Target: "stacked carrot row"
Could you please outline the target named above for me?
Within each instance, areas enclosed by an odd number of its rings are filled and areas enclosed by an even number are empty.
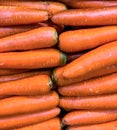
[[[66,128],[69,130],[116,130],[117,128],[117,1],[105,1],[75,0],[58,0],[59,2],[52,1],[14,0],[15,1],[7,0],[1,0],[0,3],[0,79],[0,130],[60,130]]]
[[[68,54],[68,64],[61,67],[55,69],[52,76],[54,81],[58,86],[58,92],[61,94],[60,99],[59,106],[67,112],[62,119],[62,125],[66,126],[67,130],[116,130],[117,128],[117,36],[116,38],[117,32],[117,1],[94,1],[60,0],[70,7],[76,9],[71,9],[57,13],[52,17],[52,21],[57,24],[69,26],[71,29],[64,32],[59,35],[59,43],[58,45],[59,49]]]
[[[0,1],[0,18],[1,16],[0,25],[0,86],[0,121],[0,130],[8,130],[12,129],[23,130],[41,130],[41,129],[45,130],[49,129],[50,130],[54,129],[59,130],[61,129],[61,125],[59,115],[61,111],[58,106],[59,102],[59,94],[55,91],[55,87],[51,78],[51,71],[53,67],[61,66],[66,64],[66,55],[55,47],[58,41],[58,34],[64,29],[64,25],[57,25],[51,22],[50,19],[53,14],[63,10],[67,9],[65,5],[59,2],[55,2],[47,1],[49,2],[19,1],[11,1]]]

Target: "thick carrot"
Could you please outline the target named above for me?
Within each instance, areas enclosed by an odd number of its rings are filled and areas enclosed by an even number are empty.
[[[17,80],[29,77],[37,75],[44,75],[42,74],[47,75],[49,75],[50,77],[51,71],[49,70],[44,69],[46,70],[41,69],[43,70],[35,70],[31,71],[18,74],[8,75],[0,76],[0,83],[11,81]]]
[[[57,93],[53,91],[48,94],[40,96],[16,96],[7,98],[0,100],[0,116],[12,115],[21,114],[36,112],[42,111],[45,110],[51,109],[57,106],[59,101],[59,98]]]
[[[97,95],[108,94],[117,93],[117,73],[115,73],[113,74],[107,75],[102,77],[94,78],[89,80],[83,81],[79,83],[66,86],[60,87],[58,89],[59,93],[64,96],[86,96]]]
[[[0,15],[1,17],[0,22],[0,26],[7,26],[16,25],[25,24],[29,24],[36,23],[48,20],[49,16],[49,13],[46,11],[39,10],[35,9],[31,9],[18,7],[12,6],[0,6]]]
[[[69,130],[117,130],[117,121],[115,121],[111,122],[105,123],[93,125],[81,126],[70,126],[66,129]]]
[[[21,79],[14,81],[7,82],[3,83],[0,83],[0,96],[4,96],[5,94],[5,96],[12,95],[10,96],[15,95],[22,95],[20,96],[29,95],[40,95],[49,93],[52,88],[53,88],[53,84],[49,76],[47,75],[37,75],[35,76],[30,77],[22,79]]]
[[[34,125],[32,125],[25,127],[17,129],[14,130],[61,130],[61,127],[60,120],[57,116],[56,118],[51,119],[44,122],[39,123]]]
[[[66,109],[117,109],[117,94],[114,94],[110,95],[105,95],[99,96],[83,97],[61,97],[60,100],[59,106]]]
[[[23,127],[30,125],[32,125],[36,123],[44,122],[45,121],[53,118],[57,116],[60,112],[60,108],[54,108],[52,109],[39,112],[32,113],[21,115],[17,115],[13,116],[5,117],[0,118],[0,130],[7,129],[12,129],[16,128]]]
[[[54,1],[35,1],[31,0],[29,1],[30,0],[21,1],[17,1],[5,0],[1,0],[0,3],[0,5],[9,6],[16,6],[20,7],[18,6],[25,8],[23,7],[27,8],[36,9],[49,11],[50,13],[55,14],[56,13],[67,9],[66,5],[62,3]]]
[[[79,8],[93,8],[102,7],[117,6],[117,1],[108,0],[104,1],[105,0],[101,1],[103,0],[94,0],[96,1],[88,0],[71,0],[73,1],[69,0],[58,0],[64,3],[69,6],[69,7],[78,9]]]
[[[112,42],[101,46],[97,48],[92,50],[78,58],[67,65],[66,65],[64,69],[63,76],[66,78],[75,78],[80,76],[84,76],[84,75],[97,70],[101,69],[101,68],[115,64],[117,64],[117,41],[113,42]]]
[[[25,72],[26,72],[30,71],[26,69],[4,69],[0,68],[0,76],[8,75],[17,74]]]
[[[60,34],[59,39],[59,47],[62,51],[67,52],[76,52],[85,50],[94,48],[107,43],[109,42],[116,41],[117,39],[116,34],[117,36],[117,26],[103,26],[105,27],[92,28],[86,29],[82,29],[70,31],[62,32],[64,33]]]
[[[109,25],[116,25],[117,23],[117,17],[116,13],[117,11],[117,7],[106,7],[104,8],[97,8],[81,9],[73,9],[60,12],[57,13],[53,15],[52,20],[54,23],[59,24],[75,26],[92,26]]]
[[[116,72],[117,72],[117,64],[109,66],[106,67],[103,67],[103,68],[92,72],[82,76],[80,76],[77,78],[73,78],[67,79],[63,77],[64,66],[62,67],[57,68],[53,70],[52,77],[54,83],[59,86],[64,86],[80,82],[86,80],[97,77],[109,74]]]
[[[52,27],[41,27],[39,28],[30,30],[26,32],[24,32],[10,36],[3,38],[0,39],[0,52],[4,52],[18,50],[30,50],[42,48],[46,48],[54,46],[57,43],[58,37],[56,30]]]
[[[66,63],[66,59],[67,59],[65,54],[56,49],[49,48],[51,49],[44,49],[28,51],[20,52],[14,52],[0,53],[0,68],[4,68],[17,69],[32,69],[47,68],[59,66],[64,65]]]
[[[62,120],[63,125],[90,125],[94,124],[103,123],[111,121],[117,120],[117,110],[97,110],[93,111],[89,110],[84,110],[86,111],[73,111],[65,115]]]
[[[78,58],[82,55],[86,53],[84,52],[80,52],[78,53],[71,53],[67,54],[67,61],[68,63]]]

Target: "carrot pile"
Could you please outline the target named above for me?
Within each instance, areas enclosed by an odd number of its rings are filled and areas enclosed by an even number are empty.
[[[0,79],[0,130],[80,130],[117,130],[117,36],[117,2],[108,0],[100,1],[102,0],[61,0],[55,1],[46,0],[42,1],[24,0],[1,0],[0,3]]]

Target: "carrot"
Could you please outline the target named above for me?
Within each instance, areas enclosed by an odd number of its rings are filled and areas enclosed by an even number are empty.
[[[52,78],[54,83],[59,86],[64,86],[80,82],[86,80],[97,77],[109,74],[116,72],[117,72],[117,64],[109,66],[107,66],[95,71],[94,71],[82,76],[80,76],[77,78],[73,78],[67,79],[63,77],[63,73],[64,69],[65,66],[54,69],[52,74]]]
[[[21,7],[25,8],[23,7],[27,8],[36,9],[49,11],[50,13],[55,14],[56,13],[67,9],[66,5],[62,3],[54,1],[35,1],[31,0],[29,2],[28,0],[22,1],[17,1],[5,0],[1,0],[0,3],[0,5],[9,6],[16,6]]]
[[[92,50],[93,51],[90,51],[82,56],[73,61],[67,65],[66,65],[64,69],[63,76],[66,78],[75,78],[80,76],[84,76],[84,75],[97,70],[101,69],[101,68],[115,64],[117,64],[117,41],[113,42],[112,42],[101,46],[97,48]]]
[[[83,81],[82,82],[70,85],[61,87],[58,88],[59,93],[64,96],[86,96],[97,95],[108,94],[117,93],[117,73],[115,73],[113,74],[107,75],[102,77],[94,78],[89,80]]]
[[[36,123],[44,122],[45,121],[53,118],[57,116],[60,112],[60,108],[54,108],[52,109],[39,112],[32,113],[21,115],[17,115],[13,116],[5,117],[0,118],[0,128],[1,130],[6,129],[4,130],[8,129],[12,129],[16,128],[23,127],[30,125],[32,125]]]
[[[28,31],[34,28],[39,27],[39,25],[37,24],[33,24],[29,25],[24,25],[14,26],[4,27],[0,27],[0,38],[2,38],[12,35],[19,33]]]
[[[47,68],[59,66],[64,65],[66,62],[66,55],[58,50],[57,49],[53,49],[52,48],[48,49],[44,49],[28,51],[20,52],[14,52],[0,53],[0,68],[4,68],[17,69],[32,69]]]
[[[61,97],[60,100],[59,106],[66,109],[91,109],[89,110],[94,109],[117,109],[117,94],[113,94],[111,95],[106,95],[98,96],[82,97]]]
[[[106,7],[104,8],[97,8],[81,9],[73,9],[60,12],[57,13],[52,16],[52,21],[57,24],[69,25],[74,26],[93,26],[110,25],[116,25],[117,23],[117,17],[116,13],[117,11],[117,7]]]
[[[25,127],[17,129],[15,130],[61,130],[60,120],[57,116],[56,118],[51,119],[44,122],[33,125],[32,125]]]
[[[70,7],[73,8],[93,8],[102,7],[117,6],[117,1],[105,0],[107,1],[102,0],[104,1],[100,0],[94,0],[96,1],[88,0],[71,0],[73,1],[69,0],[58,0],[64,3]]]
[[[49,16],[49,13],[46,11],[39,10],[35,9],[31,9],[18,7],[12,6],[0,6],[0,15],[1,17],[0,22],[0,26],[7,26],[16,25],[25,24],[29,24],[36,23],[48,20]]]
[[[78,58],[82,55],[86,53],[84,52],[80,52],[78,53],[71,53],[67,54],[67,61],[68,63]]]
[[[0,83],[11,81],[17,80],[29,77],[37,75],[44,75],[42,74],[46,75],[49,75],[49,77],[51,73],[50,70],[35,70],[33,71],[25,72],[23,73],[10,75],[0,76]]]
[[[107,43],[109,42],[116,41],[117,39],[116,34],[117,36],[117,26],[106,26],[102,27],[92,28],[86,29],[82,29],[70,31],[62,32],[64,33],[60,34],[59,39],[59,47],[62,51],[67,52],[76,52],[85,50],[94,48]]]
[[[26,69],[4,69],[0,68],[0,76],[8,75],[17,74],[25,72],[26,72],[30,71]]]
[[[42,111],[44,110],[48,110],[53,108],[57,106],[59,101],[59,98],[57,93],[53,91],[48,94],[47,94],[40,96],[16,96],[3,99],[0,102],[0,107],[1,105],[0,110],[1,110],[0,112],[0,116],[12,115],[21,114],[36,112]]]
[[[0,95],[2,96],[6,95],[4,96],[12,95],[10,96],[15,95],[22,95],[20,96],[24,95],[22,96],[27,95],[40,95],[49,93],[53,86],[53,84],[49,76],[47,75],[38,75],[30,77],[22,79],[21,79],[14,81],[7,82],[3,83],[0,84]]]
[[[88,110],[84,110],[86,111],[73,111],[65,115],[62,120],[63,125],[90,125],[95,124],[108,122],[112,121],[117,120],[117,110],[100,110],[102,111],[98,110],[93,110],[95,111]]]
[[[57,33],[55,29],[51,27],[42,27],[35,29],[27,31],[28,32],[25,32],[13,35],[8,37],[2,38],[0,40],[0,52],[4,52],[18,50],[29,50],[42,48],[46,48],[51,47],[57,43]]]
[[[117,121],[112,121],[114,122],[110,122],[101,124],[92,125],[84,126],[69,126],[67,130],[117,130]]]

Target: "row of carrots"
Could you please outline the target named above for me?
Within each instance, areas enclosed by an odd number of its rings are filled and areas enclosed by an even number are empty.
[[[1,0],[0,5],[0,62],[0,130],[59,130],[63,129],[72,130],[117,130],[117,52],[117,37],[116,39],[117,31],[117,1],[108,1],[76,0],[41,1],[23,0]]]

